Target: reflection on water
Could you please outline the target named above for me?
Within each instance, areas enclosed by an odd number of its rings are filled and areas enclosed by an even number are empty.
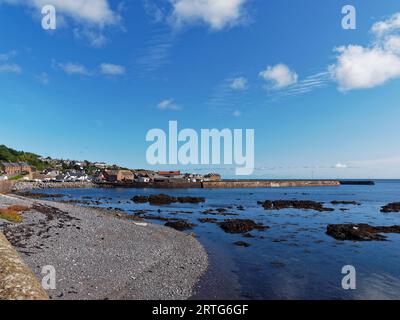
[[[380,212],[380,207],[390,202],[400,201],[400,181],[377,181],[376,186],[352,186],[305,188],[214,190],[203,189],[183,190],[94,189],[62,190],[67,199],[83,200],[87,197],[101,202],[98,206],[119,208],[131,213],[135,210],[148,210],[149,215],[185,219],[197,225],[193,230],[210,254],[212,265],[209,273],[199,285],[195,298],[294,299],[400,299],[400,235],[388,235],[388,242],[338,242],[325,234],[327,225],[331,223],[367,223],[373,225],[400,225],[400,213],[384,214]],[[267,231],[251,231],[253,238],[245,238],[241,235],[224,233],[217,224],[199,222],[198,218],[214,218],[221,220],[232,218],[241,218],[250,219],[271,227]],[[335,208],[334,212],[322,212],[287,209],[279,211],[265,211],[256,201],[279,199],[311,200],[325,202],[325,206]],[[134,204],[129,200],[135,195],[147,195],[162,193],[177,196],[201,196],[206,198],[206,204],[177,204],[161,207],[156,207],[145,204]],[[357,290],[343,290],[341,286],[342,277],[341,270],[344,265],[353,265],[357,271]],[[240,216],[207,216],[201,213],[210,208],[226,208],[227,212]],[[334,206],[329,203],[334,200],[359,201],[361,206],[347,205]],[[238,241],[245,241],[251,247],[238,247],[233,244]],[[244,211],[238,210],[237,205],[243,205]],[[43,191],[51,194],[54,190]]]

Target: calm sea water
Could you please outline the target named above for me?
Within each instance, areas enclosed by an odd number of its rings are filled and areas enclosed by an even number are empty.
[[[188,231],[196,234],[209,253],[211,262],[210,270],[199,284],[194,298],[227,299],[400,299],[400,235],[389,233],[387,242],[345,242],[337,241],[325,234],[327,225],[333,223],[367,223],[373,225],[400,225],[400,213],[385,214],[380,212],[380,207],[390,202],[400,201],[400,180],[380,180],[373,186],[353,186],[302,188],[213,190],[204,189],[176,190],[124,189],[81,189],[45,190],[44,193],[61,193],[66,195],[65,200],[84,200],[89,196],[94,200],[99,199],[103,202],[99,207],[111,207],[123,209],[129,213],[140,209],[151,210],[149,214],[186,219],[198,225],[192,230]],[[201,223],[197,219],[206,217],[217,218],[221,220],[233,218],[251,219],[270,227],[268,230],[251,232],[256,238],[245,238],[241,235],[227,234],[217,224]],[[325,206],[335,208],[335,212],[322,212],[288,209],[277,211],[265,211],[256,201],[277,199],[311,200],[325,202]],[[146,204],[134,204],[129,200],[135,195],[147,195],[161,193],[176,196],[201,196],[206,198],[206,204],[177,204],[159,207]],[[340,271],[344,265],[353,265],[357,272],[357,290],[343,290],[341,284],[343,276]],[[241,215],[237,217],[205,216],[200,212],[212,208],[225,208],[232,205],[243,205],[246,211],[230,210],[227,211]],[[361,202],[361,206],[345,205],[335,206],[329,205],[331,200],[353,200]],[[235,241],[244,241],[252,245],[246,248],[234,246]],[[346,207],[349,211],[339,211]],[[154,223],[166,223],[151,220]]]

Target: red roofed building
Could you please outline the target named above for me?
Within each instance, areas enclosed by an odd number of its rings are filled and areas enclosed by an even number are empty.
[[[166,177],[173,177],[180,176],[181,174],[181,172],[179,171],[160,171],[159,170],[158,175]]]

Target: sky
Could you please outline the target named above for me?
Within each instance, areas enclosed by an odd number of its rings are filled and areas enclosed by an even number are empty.
[[[0,0],[0,143],[13,148],[56,158],[103,161],[133,168],[155,168],[146,162],[146,151],[149,145],[145,138],[148,131],[154,128],[168,129],[168,121],[177,120],[179,129],[255,129],[255,178],[400,178],[400,107],[400,2],[385,0],[318,1],[314,0],[85,0]],[[232,166],[178,166],[161,167],[189,171],[218,171],[227,177],[233,175]],[[49,3],[56,8],[56,30],[45,30],[42,26],[42,7]],[[356,29],[342,29],[342,7],[351,4],[356,10]]]

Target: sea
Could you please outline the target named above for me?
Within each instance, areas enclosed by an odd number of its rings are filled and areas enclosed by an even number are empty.
[[[400,299],[400,234],[387,234],[387,241],[371,242],[338,241],[326,234],[327,225],[332,224],[365,223],[375,226],[400,225],[400,213],[380,213],[381,207],[391,202],[400,202],[400,180],[376,180],[374,186],[356,185],[346,185],[331,187],[252,189],[156,189],[75,189],[45,190],[39,191],[48,195],[56,193],[65,196],[56,200],[72,200],[83,206],[87,205],[105,208],[117,208],[131,214],[138,210],[148,210],[147,215],[183,219],[195,225],[192,230],[184,231],[196,236],[208,252],[210,263],[209,269],[196,287],[192,299],[288,300],[293,299],[311,300],[320,299]],[[252,238],[246,238],[239,234],[227,234],[217,223],[200,223],[201,218],[214,218],[220,221],[227,219],[250,219],[270,228],[262,231],[251,231]],[[309,210],[285,209],[278,211],[267,211],[257,202],[266,200],[310,200],[323,202],[325,207],[334,208],[333,212],[320,212]],[[146,196],[160,193],[175,196],[205,197],[205,203],[195,204],[173,204],[165,206],[154,206],[147,204],[136,204],[131,199],[136,195]],[[353,267],[352,279],[356,288],[349,288],[343,285],[344,278],[349,274],[343,271],[345,266]],[[235,216],[205,215],[204,210],[225,208],[227,213]],[[334,201],[357,201],[362,205],[333,205],[329,202]],[[236,246],[237,241],[248,243],[248,247]],[[151,223],[165,224],[167,222],[150,219]],[[237,206],[244,207],[240,211]]]

